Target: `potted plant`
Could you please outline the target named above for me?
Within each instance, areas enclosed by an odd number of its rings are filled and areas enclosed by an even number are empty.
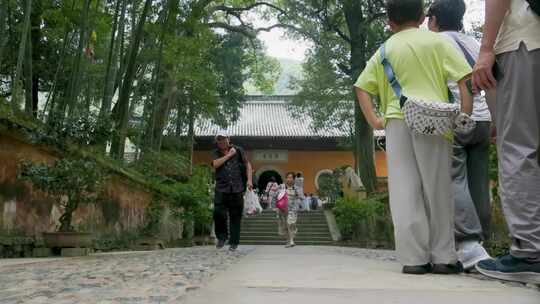
[[[73,214],[81,204],[95,201],[98,192],[103,182],[104,178],[97,165],[94,161],[87,159],[74,159],[66,158],[58,160],[53,164],[39,164],[25,161],[20,164],[19,173],[19,179],[29,181],[38,189],[58,199],[62,208],[62,214],[59,219],[59,224],[56,232],[52,233],[43,233],[45,245],[50,248],[88,248],[92,247],[93,235],[89,233],[76,232],[72,224]]]

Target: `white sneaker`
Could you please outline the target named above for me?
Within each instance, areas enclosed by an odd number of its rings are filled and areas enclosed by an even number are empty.
[[[466,270],[472,269],[477,263],[483,260],[490,259],[492,258],[487,252],[483,246],[477,241],[467,241],[459,244],[457,254],[459,259],[463,265],[463,268]]]

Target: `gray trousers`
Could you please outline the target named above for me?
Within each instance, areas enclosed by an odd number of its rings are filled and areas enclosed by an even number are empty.
[[[413,134],[402,119],[390,119],[386,127],[390,204],[396,240],[396,249],[400,262],[404,265],[421,265],[429,263],[440,264],[448,264],[457,262],[454,239],[454,203],[452,190],[450,169],[451,165],[451,144],[441,137]]]
[[[456,134],[454,138],[452,165],[452,175],[455,200],[455,232],[457,241],[474,240],[480,241],[488,238],[491,215],[490,197],[489,176],[489,153],[491,122],[478,122],[474,131],[468,134]]]
[[[501,202],[505,216],[513,242],[511,249],[511,254],[516,257],[540,261],[540,169],[539,158],[540,136],[540,49],[528,51],[522,43],[519,50],[502,54],[497,58],[503,75],[498,79],[497,94],[497,124],[498,136],[497,141],[499,160],[499,178]]]

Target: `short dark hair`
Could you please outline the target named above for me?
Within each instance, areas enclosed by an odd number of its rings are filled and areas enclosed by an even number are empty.
[[[289,172],[286,174],[286,178],[290,176],[294,177],[292,178],[295,179],[296,178],[296,174],[293,172]]]
[[[416,22],[421,20],[424,9],[424,0],[387,0],[386,5],[387,13],[389,20],[399,25],[401,25],[410,22]]]
[[[437,18],[437,24],[441,31],[461,31],[463,28],[463,18],[465,14],[466,10],[466,5],[464,0],[436,0],[430,7],[427,14],[430,18],[433,16]]]

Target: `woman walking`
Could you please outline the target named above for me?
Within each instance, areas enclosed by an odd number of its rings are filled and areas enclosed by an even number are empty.
[[[264,194],[265,199],[266,203],[267,206],[272,209],[276,208],[276,202],[279,189],[279,186],[274,176],[272,176],[266,187]]]
[[[278,230],[279,235],[283,236],[287,236],[287,241],[286,248],[290,248],[295,246],[294,238],[297,232],[297,228],[296,224],[297,220],[298,200],[301,198],[301,194],[295,185],[295,173],[289,172],[286,176],[286,182],[280,186],[280,195],[278,196],[278,200],[285,195],[287,196],[287,208],[277,208]]]

